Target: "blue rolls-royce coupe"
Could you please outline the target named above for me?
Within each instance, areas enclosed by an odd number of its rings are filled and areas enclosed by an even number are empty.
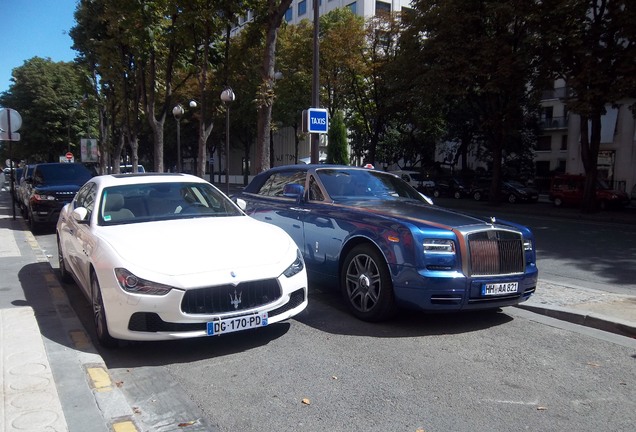
[[[526,300],[534,293],[538,277],[534,236],[527,227],[495,219],[483,220],[433,205],[431,201],[397,176],[373,169],[322,164],[318,165],[292,165],[273,168],[256,176],[234,199],[251,217],[279,226],[289,233],[303,253],[310,283],[339,287],[348,306],[354,315],[363,320],[378,321],[391,317],[401,307],[427,311],[452,311],[493,309],[517,304]]]

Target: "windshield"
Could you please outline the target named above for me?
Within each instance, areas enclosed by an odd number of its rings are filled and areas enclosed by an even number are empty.
[[[59,164],[46,164],[38,165],[36,169],[34,181],[36,184],[57,185],[75,185],[80,186],[87,182],[92,176],[91,172],[81,164],[69,163],[61,163]]]
[[[339,169],[330,168],[326,169],[318,169],[317,174],[331,198],[335,201],[345,199],[373,200],[384,199],[414,199],[423,202],[427,202],[420,193],[398,177],[379,171],[364,169],[353,169],[341,168]]]
[[[173,183],[155,183],[115,186],[103,189],[100,201],[101,205],[99,221],[100,225],[107,225],[125,223],[134,223],[150,221],[200,217],[215,217],[238,216],[244,215],[228,198],[212,186],[206,183],[190,183],[177,182]]]

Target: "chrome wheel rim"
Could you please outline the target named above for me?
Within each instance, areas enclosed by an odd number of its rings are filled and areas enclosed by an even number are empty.
[[[368,312],[376,306],[379,300],[381,289],[381,281],[380,272],[374,260],[369,255],[363,254],[355,256],[351,261],[348,266],[346,274],[346,290],[348,298],[352,306],[357,310],[361,312]]]
[[[101,293],[97,284],[94,279],[91,282],[93,293],[92,298],[92,302],[94,321],[95,326],[97,334],[101,337],[104,333],[103,324],[103,310],[101,297]]]

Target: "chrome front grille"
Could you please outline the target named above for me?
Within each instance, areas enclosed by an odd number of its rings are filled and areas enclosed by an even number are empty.
[[[230,284],[191,290],[186,291],[181,306],[182,312],[190,314],[208,314],[233,312],[255,308],[278,300],[281,296],[281,289],[276,279],[267,279],[265,280],[251,281],[241,283],[235,286]]]
[[[519,233],[509,231],[492,229],[468,234],[468,247],[470,258],[470,270],[471,276],[481,276],[504,275],[523,273],[525,266],[523,239]]]

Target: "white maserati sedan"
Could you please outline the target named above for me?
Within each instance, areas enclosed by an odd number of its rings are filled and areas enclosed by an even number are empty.
[[[56,226],[60,275],[66,281],[75,280],[92,305],[97,337],[100,344],[107,347],[117,346],[119,340],[153,341],[217,335],[267,326],[297,315],[307,307],[307,275],[302,255],[291,237],[280,228],[254,219],[242,212],[229,198],[208,182],[187,174],[146,173],[96,176],[83,185],[72,201],[63,208]]]

